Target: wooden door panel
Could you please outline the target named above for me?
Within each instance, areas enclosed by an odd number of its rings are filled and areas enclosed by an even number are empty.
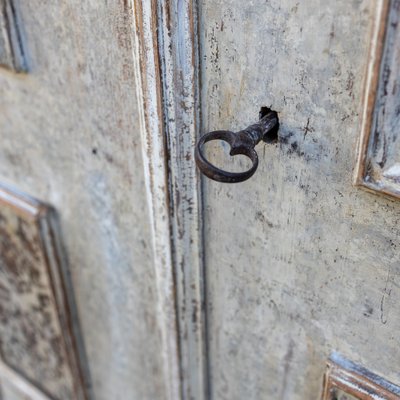
[[[250,180],[239,184],[228,185],[204,179],[204,235],[211,399],[313,399],[319,396],[326,359],[333,348],[373,368],[388,380],[398,382],[399,339],[395,333],[400,329],[400,319],[396,311],[400,295],[398,238],[400,234],[400,203],[364,192],[352,184],[362,109],[362,96],[367,65],[370,39],[379,1],[276,1],[202,0],[200,8],[200,23],[202,102],[202,133],[220,129],[236,131],[253,123],[261,106],[267,106],[279,112],[280,126],[278,145],[257,146],[260,157],[258,170]],[[221,145],[215,156],[221,158],[225,148]]]
[[[60,214],[73,284],[86,349],[93,396],[99,400],[123,398],[162,399],[167,397],[166,381],[162,366],[164,354],[160,339],[157,281],[153,264],[152,238],[142,156],[140,100],[136,95],[134,39],[132,2],[126,1],[101,2],[97,1],[64,0],[59,2],[14,0],[24,33],[24,42],[29,54],[29,73],[22,74],[0,67],[0,181],[17,187],[53,205]]]
[[[72,293],[66,291],[70,286],[67,281],[66,262],[60,246],[61,240],[55,224],[55,220],[51,208],[26,196],[21,195],[0,186],[0,294],[1,298],[0,319],[0,354],[3,362],[16,371],[42,391],[56,400],[86,399],[82,375],[78,360],[78,350],[74,333],[78,332],[76,319],[71,298]]]

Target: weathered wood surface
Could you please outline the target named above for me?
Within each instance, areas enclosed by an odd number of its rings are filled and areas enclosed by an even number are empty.
[[[151,234],[157,294],[157,317],[161,321],[160,329],[162,349],[161,357],[162,363],[161,368],[165,378],[166,386],[164,397],[169,400],[180,398],[179,344],[176,311],[176,305],[170,224],[170,212],[168,198],[169,187],[168,176],[168,155],[163,123],[163,101],[161,85],[160,66],[158,42],[158,29],[162,29],[158,23],[158,3],[153,1],[149,2],[134,1],[134,17],[136,61],[136,78],[138,98],[142,100],[140,116],[140,130],[142,138],[142,147],[146,189],[149,203]]]
[[[183,399],[200,400],[206,398],[205,325],[204,321],[203,272],[201,254],[201,234],[199,180],[192,155],[199,121],[197,22],[196,5],[192,0],[178,1],[174,0],[145,2],[139,0],[134,2],[135,23],[140,64],[137,69],[141,71],[138,83],[143,101],[143,116],[142,127],[144,156],[148,193],[151,205],[155,266],[157,272],[160,318],[163,322],[164,368],[169,385],[167,395],[170,400]]]
[[[66,265],[60,246],[61,240],[55,226],[55,218],[51,209],[43,204],[0,186],[0,356],[5,363],[33,383],[41,390],[57,400],[86,399],[82,369],[79,365],[78,349],[75,334],[78,330],[74,312],[71,291],[67,292],[68,287]]]
[[[166,388],[162,368],[162,346],[158,321],[156,317],[157,291],[152,251],[152,240],[144,181],[139,115],[134,74],[133,55],[132,7],[127,1],[106,2],[73,0],[53,3],[40,1],[18,1],[20,15],[30,53],[30,74],[24,75],[11,73],[5,69],[0,69],[0,179],[52,204],[59,211],[87,356],[93,394],[95,399],[165,399]]]
[[[211,392],[211,399],[278,399],[293,400],[316,399],[320,394],[326,359],[333,348],[395,383],[400,381],[398,368],[400,356],[399,328],[400,272],[399,267],[400,203],[362,191],[351,184],[362,109],[361,102],[371,31],[379,0],[307,1],[281,0],[277,1],[201,0],[200,5],[200,20],[202,103],[202,132],[245,127],[256,118],[260,106],[269,106],[278,111],[281,123],[280,143],[259,148],[261,156],[258,170],[251,180],[231,186],[204,179],[204,226]],[[223,151],[221,147],[217,156],[222,159]]]
[[[384,2],[385,6],[377,28],[376,46],[371,49],[370,59],[372,64],[376,59],[376,65],[370,76],[370,84],[367,84],[365,96],[365,112],[369,114],[365,116],[367,123],[362,132],[360,147],[359,164],[357,174],[357,183],[364,185],[370,189],[400,198],[400,192],[400,94],[398,81],[400,74],[400,29],[399,25],[400,13],[400,1],[395,0],[390,2]]]
[[[172,231],[173,255],[177,302],[177,317],[179,329],[182,399],[199,400],[207,400],[207,375],[205,359],[206,354],[204,308],[204,276],[201,247],[202,234],[201,230],[200,181],[193,158],[193,149],[196,143],[199,120],[199,108],[200,102],[198,88],[197,2],[193,0],[172,0],[167,2],[161,1],[162,39],[162,66],[161,71],[163,79],[165,131],[169,153],[169,171],[170,207]]]

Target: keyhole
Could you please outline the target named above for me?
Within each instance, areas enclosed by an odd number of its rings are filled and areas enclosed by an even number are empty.
[[[267,143],[273,143],[277,141],[278,139],[279,121],[278,124],[272,129],[263,137],[263,141]],[[259,119],[261,119],[273,110],[268,107],[264,106],[262,106],[259,113]]]

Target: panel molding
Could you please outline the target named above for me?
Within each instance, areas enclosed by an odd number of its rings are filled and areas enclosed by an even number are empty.
[[[0,377],[9,380],[17,375],[21,377],[11,382],[15,387],[28,387],[37,388],[36,393],[44,393],[54,399],[69,395],[75,399],[84,400],[88,396],[85,378],[87,373],[84,369],[85,355],[78,327],[78,320],[67,270],[66,260],[61,243],[57,218],[53,208],[5,185],[0,184],[0,220],[1,236],[0,285],[2,297],[0,351],[2,361],[7,367],[0,365]]]
[[[138,96],[142,101],[141,126],[143,153],[147,192],[153,233],[154,260],[159,297],[158,318],[160,322],[163,346],[164,374],[168,387],[167,398],[171,400],[182,399],[202,400],[206,398],[207,387],[204,296],[204,271],[202,263],[202,243],[200,179],[193,160],[193,151],[199,119],[197,16],[194,0],[149,1],[133,0],[136,49],[135,55]]]
[[[376,150],[376,135],[385,136],[386,132],[380,131],[376,125],[376,117],[378,109],[377,103],[379,99],[379,91],[381,82],[382,68],[384,62],[385,52],[385,42],[391,31],[396,29],[395,25],[390,21],[391,11],[396,12],[394,8],[398,8],[400,4],[398,0],[390,1],[377,0],[373,12],[374,18],[370,42],[370,46],[362,103],[361,132],[357,147],[357,158],[354,177],[354,184],[374,193],[379,193],[393,197],[400,198],[400,182],[393,184],[388,184],[388,182],[384,177],[383,168],[379,168],[379,171],[374,171],[370,164]]]
[[[22,41],[21,31],[15,7],[13,0],[0,0],[0,65],[17,72],[25,72],[27,68]]]
[[[400,400],[400,387],[376,375],[364,368],[344,358],[337,353],[333,353],[330,358],[327,364],[327,370],[324,377],[322,400],[339,400],[337,393],[339,391],[345,394],[347,399],[349,395],[356,399],[363,400]]]
[[[6,386],[12,388],[13,391],[16,391],[27,399],[32,400],[53,400],[42,392],[36,387],[2,362],[0,360],[0,398],[3,399],[2,395],[5,396],[4,400],[7,400],[7,396],[3,393],[6,392]]]

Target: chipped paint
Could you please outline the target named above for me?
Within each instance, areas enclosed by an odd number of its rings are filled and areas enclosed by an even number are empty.
[[[190,1],[154,1],[148,4],[138,1],[135,6],[138,49],[142,59],[140,81],[144,100],[143,111],[144,119],[142,127],[148,197],[153,214],[153,231],[156,267],[161,260],[167,260],[159,267],[159,295],[163,296],[166,287],[172,289],[164,299],[160,298],[160,318],[164,320],[165,331],[164,335],[165,369],[170,387],[170,399],[176,399],[180,396],[185,399],[204,399],[206,394],[205,331],[203,291],[203,275],[200,239],[201,235],[199,179],[194,165],[193,154],[198,126],[198,75],[196,20],[196,10]]]

